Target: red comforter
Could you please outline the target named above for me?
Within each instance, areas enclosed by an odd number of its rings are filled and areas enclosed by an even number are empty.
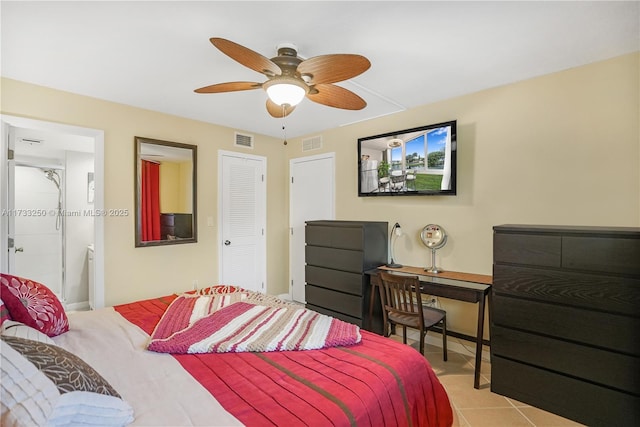
[[[425,358],[412,348],[372,333],[362,331],[362,343],[354,346],[315,350],[258,353],[192,354],[172,356],[195,378],[233,415],[248,426],[263,426],[270,425],[291,427],[297,425],[328,426],[450,426],[453,421],[452,410],[445,391]],[[166,309],[176,295],[116,306],[116,310],[129,321],[150,334]]]

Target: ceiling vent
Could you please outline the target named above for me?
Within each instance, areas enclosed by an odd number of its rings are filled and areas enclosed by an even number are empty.
[[[253,149],[254,145],[254,139],[253,135],[238,133],[240,132],[235,132],[235,138],[234,145],[238,147],[250,148]]]
[[[18,138],[19,141],[20,142],[32,145],[39,145],[43,144],[43,140],[41,139],[25,137],[22,137]]]
[[[322,148],[322,136],[315,136],[313,137],[307,138],[302,140],[302,150],[303,152],[307,151],[316,150]]]

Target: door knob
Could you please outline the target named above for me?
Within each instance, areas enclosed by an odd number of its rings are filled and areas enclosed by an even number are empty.
[[[228,240],[225,240],[224,243],[224,245],[228,246],[232,243]]]
[[[24,252],[24,248],[22,247],[17,247],[13,250],[17,253],[18,252]]]

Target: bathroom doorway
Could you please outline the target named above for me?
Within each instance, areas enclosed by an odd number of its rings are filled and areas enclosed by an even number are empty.
[[[104,307],[104,218],[91,214],[104,209],[104,136],[103,131],[10,116],[2,116],[2,136],[0,202],[2,212],[15,214],[1,216],[0,251],[0,271],[32,278],[45,284],[58,295],[68,311]],[[88,291],[91,283],[94,291]]]

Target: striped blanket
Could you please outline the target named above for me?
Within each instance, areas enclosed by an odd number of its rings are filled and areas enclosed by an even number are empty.
[[[361,341],[360,331],[357,326],[313,311],[288,305],[282,306],[273,306],[256,304],[246,301],[241,293],[225,295],[210,295],[202,296],[184,295],[175,299],[167,309],[152,334],[148,349],[156,352],[178,354],[224,353],[229,352],[259,352],[320,349],[324,348],[357,344]]]

